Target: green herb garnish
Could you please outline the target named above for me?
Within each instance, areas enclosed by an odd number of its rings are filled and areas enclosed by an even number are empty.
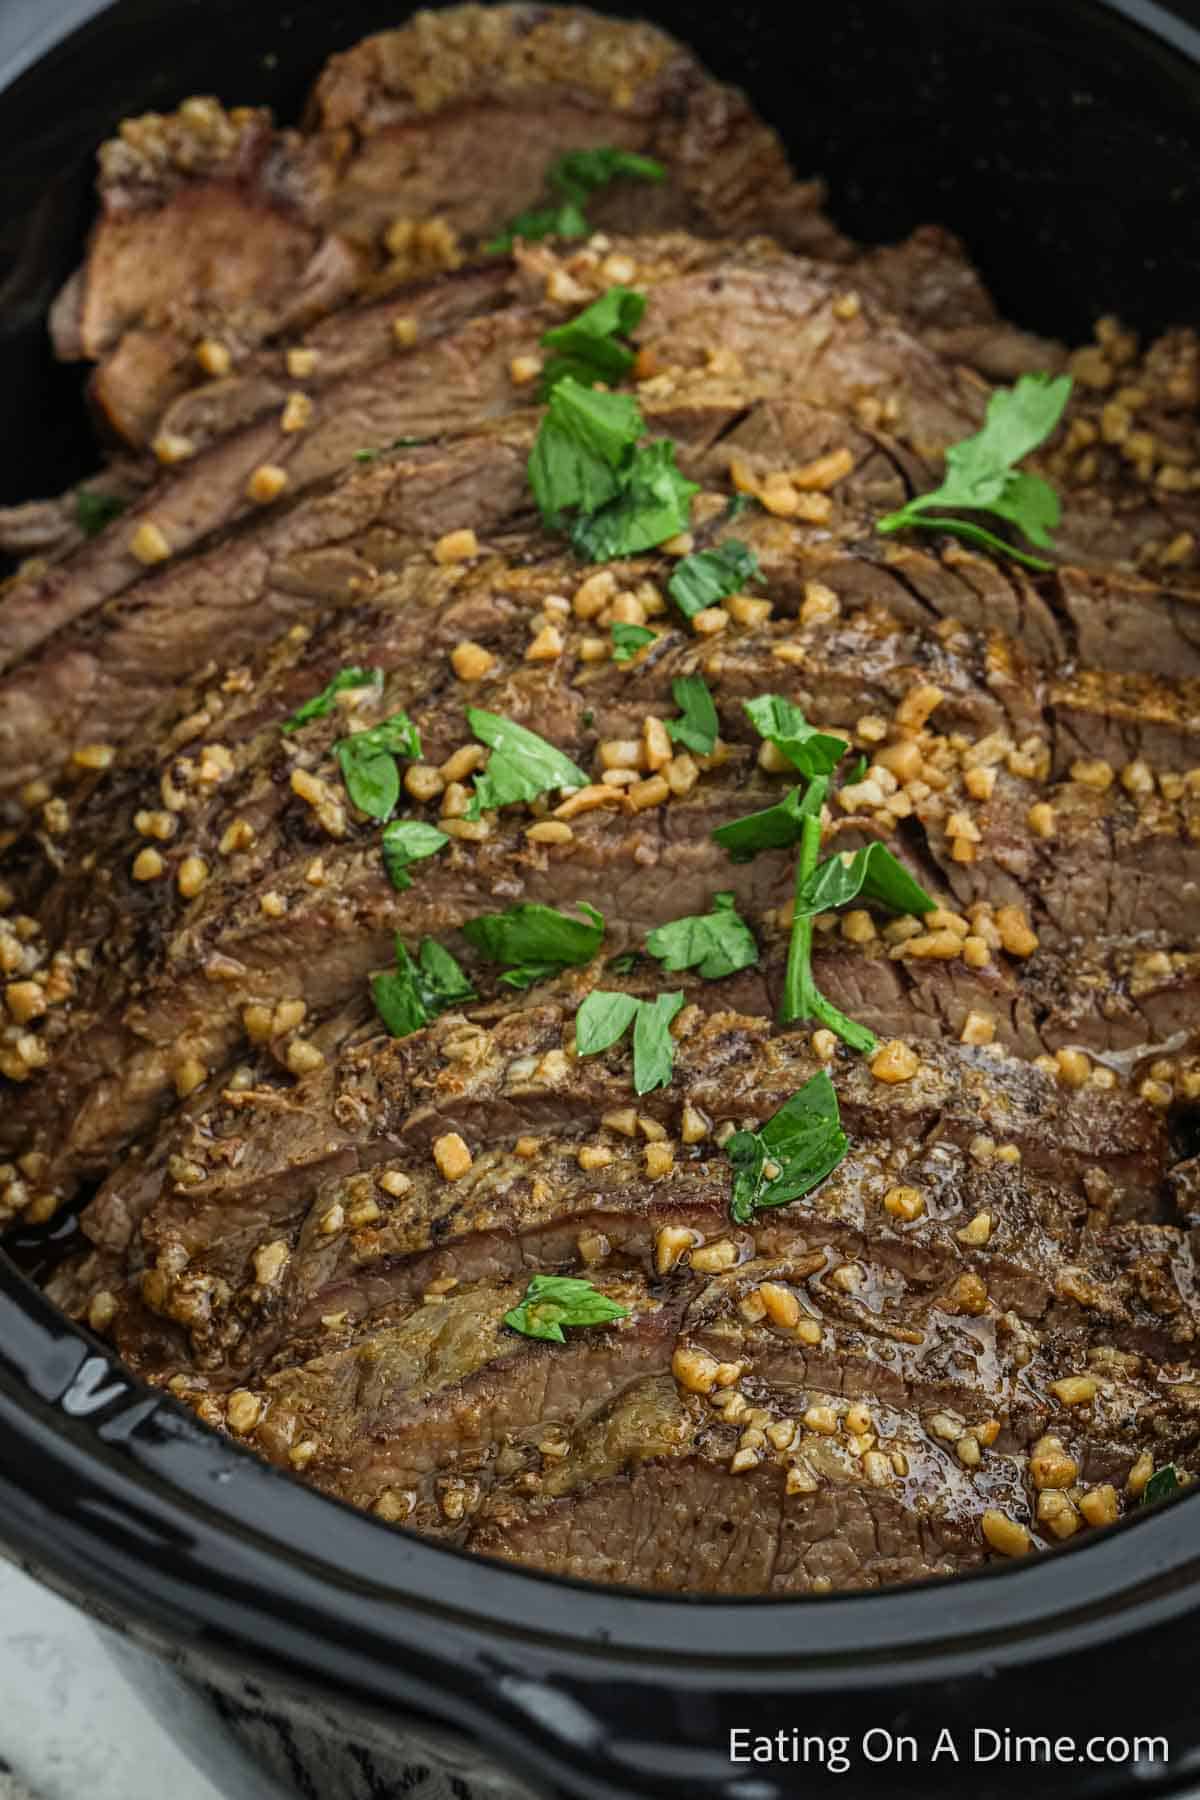
[[[744,703],[746,712],[761,737],[774,744],[794,767],[807,777],[828,776],[849,747],[843,737],[821,732],[809,724],[800,708],[780,695],[764,695]]]
[[[736,1131],[723,1146],[734,1170],[730,1214],[737,1223],[748,1223],[758,1210],[783,1206],[809,1192],[842,1162],[850,1146],[841,1124],[836,1092],[827,1073],[821,1071],[793,1096],[756,1132]]]
[[[597,953],[604,934],[604,915],[582,901],[578,907],[587,920],[579,920],[555,909],[535,903],[516,904],[501,913],[480,916],[463,924],[463,933],[470,943],[491,961],[513,964],[499,979],[507,985],[521,990],[570,966],[584,965]]]
[[[392,1037],[404,1037],[426,1025],[442,1013],[460,1004],[476,999],[477,995],[455,958],[431,937],[421,940],[416,961],[411,957],[401,938],[397,936],[395,945],[396,969],[372,978],[371,987],[376,1009]]]
[[[669,1082],[673,1073],[675,1045],[669,1026],[683,1005],[683,992],[666,993],[650,1001],[614,991],[594,990],[584,1001],[576,1016],[576,1046],[579,1056],[598,1054],[618,1042],[632,1023],[634,1027],[634,1090],[640,1095]]]
[[[761,571],[756,553],[741,540],[727,539],[717,547],[688,555],[679,562],[668,584],[669,592],[685,615],[690,618],[727,597],[742,590],[749,582],[761,579]]]
[[[504,1315],[504,1323],[526,1336],[561,1343],[565,1342],[562,1327],[583,1327],[609,1323],[629,1316],[629,1310],[598,1291],[589,1279],[538,1275],[532,1278],[520,1303]]]
[[[857,852],[833,855],[820,864],[802,885],[797,884],[796,909],[813,915],[834,910],[861,895],[866,901],[885,907],[897,913],[920,916],[935,909],[936,903],[882,843],[874,842]]]
[[[606,562],[654,548],[689,528],[691,501],[700,487],[682,475],[676,464],[676,446],[668,439],[658,439],[633,451],[618,494],[606,504],[577,518],[570,530],[571,542],[579,554],[592,562]]]
[[[865,755],[861,754],[845,775],[843,784],[847,786],[856,786],[866,778],[869,766],[868,761]]]
[[[75,515],[77,525],[88,538],[96,536],[110,523],[127,509],[128,501],[117,496],[79,488],[75,498]]]
[[[632,396],[597,392],[566,375],[554,385],[529,461],[529,480],[546,526],[563,530],[569,513],[592,514],[615,498],[625,482],[643,422],[636,400]]]
[[[615,285],[573,320],[544,333],[541,344],[558,352],[545,365],[542,378],[542,392],[544,399],[563,376],[570,376],[588,387],[600,382],[613,386],[624,380],[634,365],[635,351],[621,340],[634,331],[644,315],[647,303],[645,294]]]
[[[646,939],[646,950],[662,962],[667,973],[695,967],[703,979],[719,979],[758,962],[758,949],[753,933],[737,911],[733,893],[723,892],[715,895],[710,914],[680,918],[652,931]]]
[[[538,735],[508,719],[490,712],[467,708],[467,717],[471,732],[493,752],[483,773],[474,777],[474,791],[466,817],[478,820],[482,812],[533,799],[550,789],[587,787],[589,778],[577,765]]]
[[[1053,565],[1014,547],[980,525],[945,515],[948,509],[981,512],[1014,526],[1028,541],[1042,548],[1051,547],[1050,532],[1060,521],[1061,507],[1055,491],[1042,478],[1019,471],[1016,465],[1050,436],[1061,418],[1072,388],[1072,377],[1037,373],[1022,375],[1014,387],[992,392],[983,429],[946,450],[946,476],[938,488],[879,520],[876,530],[887,535],[909,527],[944,531],[1043,571]]]
[[[715,748],[719,730],[719,721],[711,693],[702,676],[684,676],[672,681],[672,694],[683,715],[682,719],[666,721],[666,729],[671,739],[702,755],[710,755]]]
[[[301,705],[279,728],[285,734],[291,734],[313,719],[326,716],[333,711],[337,694],[344,690],[383,685],[383,671],[377,668],[365,669],[351,666],[339,670],[320,692]]]
[[[827,791],[827,782],[817,779],[806,789],[794,788],[776,805],[730,822],[712,831],[713,840],[726,850],[733,862],[746,862],[764,850],[790,847],[802,838],[804,819],[814,812],[819,816]]]
[[[613,660],[619,664],[629,662],[648,644],[654,642],[657,634],[648,628],[619,621],[612,625]]]
[[[353,452],[353,460],[359,463],[370,463],[389,451],[404,447],[420,446],[435,441],[429,436],[405,436],[392,440],[388,445],[375,448],[361,448]]]
[[[400,776],[395,757],[420,757],[421,742],[418,730],[405,712],[400,711],[373,727],[339,741],[333,746],[349,796],[355,806],[373,818],[387,820],[390,816],[400,796]]]
[[[432,825],[416,820],[399,820],[386,825],[382,835],[382,851],[385,868],[393,887],[403,892],[412,886],[412,879],[407,870],[411,863],[431,857],[441,850],[450,840],[448,835]]]
[[[586,235],[590,229],[584,208],[591,195],[620,178],[660,183],[667,177],[665,168],[654,160],[623,149],[599,147],[566,153],[549,166],[546,179],[549,195],[546,205],[521,212],[483,248],[489,253],[508,254],[517,239],[536,242],[551,236],[572,240]]]
[[[1148,1480],[1141,1496],[1141,1504],[1146,1505],[1169,1498],[1181,1490],[1182,1486],[1176,1467],[1172,1462],[1155,1471]]]
[[[821,829],[818,809],[804,820],[795,880],[795,911],[790,941],[780,1019],[784,1024],[813,1019],[834,1032],[861,1054],[871,1054],[877,1047],[877,1039],[869,1029],[848,1018],[819,991],[812,970],[813,914],[825,908],[805,908],[802,901],[817,870]],[[825,781],[817,781],[811,787],[825,790]]]

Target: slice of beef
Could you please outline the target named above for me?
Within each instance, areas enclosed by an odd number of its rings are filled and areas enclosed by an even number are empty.
[[[719,235],[771,232],[791,247],[837,257],[848,247],[820,213],[820,188],[794,181],[776,135],[755,118],[741,95],[712,81],[685,50],[650,26],[611,21],[581,9],[516,5],[426,13],[333,59],[315,87],[304,132],[276,131],[266,114],[193,99],[173,114],[128,121],[100,154],[100,213],[83,266],[56,307],[55,334],[60,354],[101,360],[93,391],[111,427],[136,444],[145,440],[169,399],[196,379],[195,344],[209,337],[243,354],[328,312],[373,281],[401,279],[424,266],[451,265],[543,195],[548,167],[566,151],[609,145],[659,157],[669,172],[664,186],[627,183],[596,202],[592,222],[606,229],[659,230],[673,226]],[[506,144],[501,167],[490,152],[497,141]]]

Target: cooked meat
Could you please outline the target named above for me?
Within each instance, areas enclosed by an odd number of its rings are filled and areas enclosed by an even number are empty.
[[[93,362],[96,405],[142,456],[97,478],[127,509],[82,543],[74,498],[0,516],[1,541],[38,558],[0,590],[0,1159],[0,1223],[79,1220],[49,1290],[150,1381],[324,1491],[457,1546],[594,1580],[736,1594],[823,1591],[960,1571],[1103,1524],[1137,1504],[1155,1467],[1200,1476],[1196,1285],[1200,778],[1197,341],[1176,331],[1144,351],[1111,319],[1076,353],[1006,325],[956,241],[935,227],[869,251],[843,240],[745,104],[660,33],[570,9],[504,5],[427,14],[331,60],[296,131],[204,100],[128,126],[101,154],[101,220],[53,321],[60,352]],[[591,566],[539,514],[529,460],[543,426],[543,338],[616,285],[645,295],[628,377],[651,438],[670,440],[697,491],[686,535]],[[1043,370],[1075,377],[1064,420],[1024,462],[1061,496],[1055,558],[1039,569],[952,533],[879,535],[879,518],[937,485],[947,449],[980,429],[998,385]],[[899,913],[871,886],[814,918],[810,969],[826,1005],[885,1043],[860,1056],[816,1015],[779,1024],[805,950],[795,840],[735,862],[713,831],[797,799],[810,778],[746,708],[769,694],[848,747],[815,808],[827,857],[864,850],[926,891],[921,911]],[[734,1212],[732,1154],[825,1070],[850,1148],[795,1201]],[[556,156],[605,146],[660,158],[665,183],[617,182],[590,202],[590,236],[483,255],[484,240],[543,193]],[[519,904],[603,912],[601,946],[505,974],[473,922]],[[663,968],[648,934],[712,909],[728,895],[754,940],[730,974]],[[466,711],[492,713],[571,761],[471,813],[471,782],[506,769]],[[462,976],[406,1033],[372,978],[396,968],[397,945],[450,953]],[[421,741],[383,759],[399,800],[374,800],[352,774],[367,732],[404,712]],[[677,603],[691,553],[736,548],[741,590],[695,612]],[[580,1278],[608,1321],[546,1329],[532,1277]],[[439,828],[446,842],[400,877],[381,854],[381,815]],[[678,993],[659,1083],[636,1093],[647,1005]],[[580,1023],[599,1005],[637,1011],[635,1035],[589,1052]],[[679,718],[697,676],[714,702],[715,737]],[[762,1179],[781,1174],[768,1131]]]

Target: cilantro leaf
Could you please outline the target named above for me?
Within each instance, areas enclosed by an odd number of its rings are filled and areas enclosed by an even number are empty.
[[[650,643],[654,642],[657,634],[653,631],[645,627],[618,621],[611,626],[613,649],[613,660],[620,664],[632,660],[640,650]]]
[[[547,397],[556,383],[567,375],[590,387],[601,381],[612,386],[625,378],[634,365],[635,351],[621,340],[638,327],[647,305],[645,294],[615,285],[573,320],[544,333],[541,344],[559,353],[547,361],[542,376],[542,397]]]
[[[567,153],[555,160],[547,171],[547,187],[554,196],[547,204],[521,212],[483,248],[490,253],[503,254],[509,252],[518,238],[531,242],[553,236],[571,239],[586,236],[590,227],[583,207],[592,194],[621,178],[660,183],[666,179],[666,169],[655,160],[623,149],[597,147]]]
[[[667,732],[673,740],[702,755],[710,755],[715,748],[719,730],[719,721],[711,692],[702,676],[692,675],[675,679],[672,684],[672,694],[683,715],[682,719],[665,721]]]
[[[746,862],[764,850],[788,847],[801,840],[805,818],[815,811],[818,816],[827,790],[827,782],[818,778],[806,789],[792,788],[782,801],[771,807],[730,822],[712,831],[713,840],[726,850],[734,862]]]
[[[744,703],[744,709],[762,738],[771,742],[803,774],[809,777],[828,776],[849,747],[845,738],[821,732],[809,724],[800,708],[782,696],[772,694],[757,697]]]
[[[627,994],[597,989],[587,996],[576,1016],[576,1046],[579,1056],[596,1054],[619,1042],[632,1021],[634,1028],[634,1090],[640,1095],[669,1082],[673,1073],[675,1044],[669,1028],[683,1004],[683,992],[663,994],[651,1002]]]
[[[400,796],[400,778],[395,757],[420,757],[421,742],[418,730],[404,711],[400,711],[373,727],[338,741],[334,747],[349,797],[355,806],[372,817],[382,820],[389,818]]]
[[[652,931],[646,939],[646,950],[660,960],[668,974],[695,966],[703,979],[719,979],[758,962],[758,949],[753,933],[737,911],[732,892],[715,894],[710,914],[680,918]]]
[[[128,501],[117,496],[80,488],[75,496],[75,511],[76,523],[85,536],[90,538],[96,536],[111,522],[126,510]]]
[[[466,713],[471,732],[493,751],[484,772],[474,778],[474,793],[466,817],[477,820],[483,811],[533,799],[549,789],[587,787],[589,778],[576,764],[539,736],[505,717],[469,707]]]
[[[345,690],[371,686],[382,686],[384,672],[378,668],[364,669],[350,665],[338,671],[320,692],[301,705],[279,728],[285,734],[291,734],[313,719],[326,716],[333,711],[338,693]]]
[[[605,503],[584,507],[570,530],[571,541],[579,554],[592,562],[609,561],[651,549],[686,530],[690,522],[690,503],[700,486],[684,477],[676,465],[676,447],[671,440],[660,439],[637,449],[626,467],[618,491]],[[623,396],[604,396],[612,401]]]
[[[875,842],[851,855],[833,855],[820,864],[797,891],[795,904],[797,913],[815,914],[834,910],[861,895],[864,899],[899,913],[921,916],[935,909],[936,903],[882,843]]]
[[[732,594],[739,592],[751,581],[761,579],[761,571],[756,553],[741,540],[728,539],[716,547],[688,555],[679,562],[668,584],[669,592],[685,615],[690,618]]]
[[[593,513],[619,495],[644,423],[635,398],[627,395],[600,393],[567,375],[556,382],[529,459],[529,481],[546,526],[561,530],[568,512]]]
[[[1042,548],[1051,547],[1050,533],[1062,516],[1058,496],[1042,478],[1017,470],[1015,465],[1048,438],[1059,422],[1072,389],[1072,377],[1033,373],[1022,375],[1014,387],[993,391],[982,430],[946,450],[946,474],[940,486],[880,520],[876,530],[887,535],[908,527],[943,530],[1044,571],[1053,565],[1010,545],[978,524],[944,516],[948,510],[981,511],[1016,527],[1028,541]]]
[[[759,1210],[783,1206],[811,1191],[842,1162],[850,1145],[841,1124],[836,1093],[827,1072],[821,1071],[793,1096],[756,1132],[737,1131],[725,1142],[725,1153],[734,1169],[730,1212],[736,1223],[748,1223]]]
[[[433,939],[426,936],[421,942],[415,962],[398,936],[395,945],[396,969],[371,979],[372,997],[382,1021],[392,1037],[407,1036],[458,1004],[475,999],[477,995],[454,957]]]
[[[1176,1467],[1172,1462],[1154,1471],[1147,1482],[1141,1496],[1140,1504],[1145,1505],[1154,1503],[1170,1497],[1180,1491],[1182,1487]]]
[[[567,967],[584,965],[597,953],[604,934],[604,915],[582,901],[578,909],[587,916],[585,921],[537,903],[519,903],[498,914],[483,915],[466,922],[461,929],[470,943],[491,961],[515,964],[500,978],[505,984],[521,990]]]
[[[450,841],[449,836],[434,826],[415,820],[399,820],[386,825],[382,835],[382,851],[385,868],[393,887],[400,892],[412,887],[412,879],[407,870],[410,863],[433,856]]]
[[[504,1323],[526,1336],[561,1343],[565,1342],[562,1327],[582,1327],[609,1323],[629,1316],[629,1309],[603,1295],[589,1279],[538,1275],[531,1278],[525,1294],[519,1304],[504,1315]]]

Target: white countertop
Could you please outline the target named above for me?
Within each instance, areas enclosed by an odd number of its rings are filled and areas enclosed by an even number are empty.
[[[8,1564],[0,1561],[0,1800],[164,1800],[223,1800],[223,1796],[195,1767],[155,1721],[107,1653],[102,1633],[79,1612]]]

